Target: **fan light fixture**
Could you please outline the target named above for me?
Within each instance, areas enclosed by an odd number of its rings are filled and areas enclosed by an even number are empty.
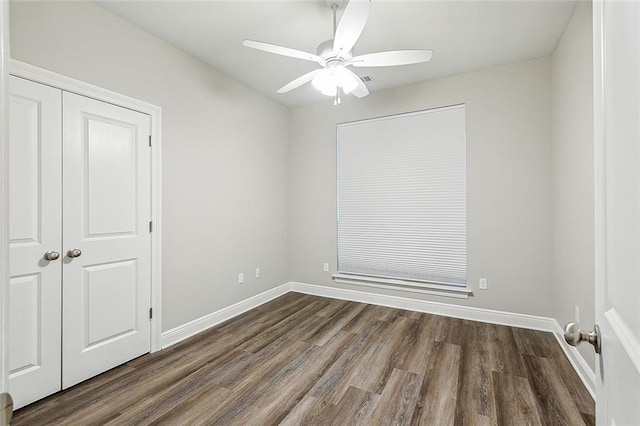
[[[358,86],[358,82],[354,79],[353,74],[348,72],[343,64],[338,63],[334,65],[329,65],[325,68],[319,71],[314,77],[312,81],[313,86],[324,95],[330,96],[335,98],[334,104],[340,104],[340,92],[347,94],[354,90]]]

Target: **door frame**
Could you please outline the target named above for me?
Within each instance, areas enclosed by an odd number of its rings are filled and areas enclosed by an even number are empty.
[[[604,284],[606,279],[605,261],[606,257],[605,243],[606,213],[605,181],[604,111],[604,94],[602,37],[603,1],[594,1],[592,5],[593,17],[593,83],[594,105],[594,181],[595,249],[594,255],[595,275],[595,301],[596,323],[602,323],[603,318],[599,316],[598,312],[604,312],[606,308],[606,293]],[[596,416],[596,422],[603,425],[606,421],[606,396],[602,393],[603,387],[596,384],[595,388]],[[596,382],[601,380],[601,358],[597,355],[595,374]]]
[[[9,252],[8,188],[9,190],[8,177],[8,86],[9,62],[9,1],[0,0],[0,130],[0,255],[0,393],[8,391],[9,378],[8,355],[8,346],[5,342],[8,338],[8,312]],[[0,416],[0,423],[4,420]]]
[[[153,223],[153,229],[151,233],[151,296],[150,305],[153,310],[150,327],[151,339],[150,353],[160,350],[161,324],[162,241],[162,167],[161,122],[161,107],[108,90],[10,58],[8,74],[76,94],[150,115],[151,125],[151,217]],[[6,366],[3,366],[3,374],[6,374]]]

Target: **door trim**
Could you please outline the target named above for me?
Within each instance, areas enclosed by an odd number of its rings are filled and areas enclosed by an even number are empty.
[[[151,321],[151,353],[160,350],[161,323],[162,241],[162,166],[161,121],[161,108],[155,105],[59,74],[10,58],[9,65],[9,74],[83,96],[150,115],[151,121],[152,144],[151,151],[151,219],[153,223],[153,231],[151,235],[151,297],[150,306],[153,310],[153,317]]]
[[[606,274],[606,251],[605,247],[606,213],[605,166],[604,125],[604,109],[603,34],[603,18],[604,4],[603,0],[597,0],[592,3],[593,18],[592,27],[593,57],[594,135],[594,248],[595,304],[596,323],[603,323],[603,314],[606,310],[607,305],[605,288]],[[596,398],[596,424],[606,424],[606,396],[602,385],[601,359],[599,354],[596,358]]]
[[[9,94],[8,85],[9,63],[9,3],[1,0],[0,5],[0,124],[0,244],[0,392],[7,392],[9,383],[8,350],[6,342],[8,338],[8,323],[9,255],[8,187],[8,104]],[[4,417],[0,417],[1,424]]]

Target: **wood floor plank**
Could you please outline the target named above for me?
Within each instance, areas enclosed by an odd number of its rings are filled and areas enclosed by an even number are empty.
[[[580,412],[591,416],[595,416],[595,402],[584,385],[557,343],[554,336],[550,333],[537,332],[539,335],[539,339],[543,341],[544,346],[547,350],[543,353],[543,357],[553,360],[555,365],[561,376],[562,380],[577,406]]]
[[[435,342],[443,342],[447,336],[448,330],[452,323],[449,318],[441,316],[435,316],[434,320],[432,323],[432,327],[434,328],[435,338]]]
[[[321,347],[315,347],[308,354],[299,358],[300,363],[294,363],[294,368],[287,367],[285,373],[290,377],[295,377],[295,380],[282,379],[276,386],[271,386],[255,404],[261,409],[262,419],[269,424],[276,424],[283,420],[287,414],[309,391],[318,379],[341,355],[343,349],[347,344],[355,339],[354,335],[340,331],[331,340]]]
[[[595,417],[595,415],[585,414],[587,413],[581,413],[585,425],[590,426],[595,426],[596,422]]]
[[[200,380],[199,376],[196,372],[152,396],[138,402],[138,403],[124,411],[120,416],[114,418],[109,422],[101,422],[106,426],[133,426],[143,424],[150,424],[171,412],[176,413],[184,412],[190,406],[189,402],[205,394],[210,402],[214,393],[220,394],[227,391],[215,384],[205,380]]]
[[[393,366],[401,370],[412,372],[418,374],[424,374],[430,363],[430,352],[436,339],[436,335],[437,329],[433,326],[437,321],[437,316],[426,314],[420,314],[416,319],[408,315],[403,315],[403,317],[411,319],[409,326],[398,345],[399,350]]]
[[[440,342],[436,342],[432,351],[432,362],[424,377],[411,424],[426,425],[437,424],[442,425],[454,424],[455,419],[456,403],[460,354],[461,350],[460,346]]]
[[[520,329],[295,293],[289,293],[162,351],[143,356],[78,385],[16,411],[13,425],[99,424],[104,425],[270,425],[274,424],[335,425],[413,424],[430,425],[463,424],[594,424],[595,405],[551,333]]]
[[[362,390],[354,387],[349,387],[338,405],[327,418],[330,419],[329,424],[339,426],[345,426],[368,425],[372,424],[374,420],[374,411],[380,399],[380,395]]]
[[[300,336],[301,340],[317,345],[322,346],[334,336],[340,332],[345,325],[349,323],[351,319],[360,313],[366,306],[366,304],[358,303],[351,303],[345,305],[343,308],[335,312],[328,320],[323,323],[316,329],[308,332],[307,334]]]
[[[303,303],[303,300],[290,294],[283,295],[285,296],[277,298],[266,304],[261,305],[250,310],[242,313],[218,325],[215,329],[222,333],[233,333],[234,331],[241,330],[245,325],[253,323],[259,318],[263,318],[263,316],[269,309],[276,316],[284,310],[288,310],[292,304],[299,304]]]
[[[209,416],[218,412],[223,409],[232,396],[232,392],[226,389],[218,387],[214,387],[208,392],[204,392],[200,394],[192,396],[183,403],[154,420],[148,424],[169,426],[178,425],[183,425],[212,424],[206,422]],[[256,414],[252,411],[251,414]]]
[[[147,354],[129,361],[126,365],[135,369],[144,369],[152,366],[155,364],[160,364],[166,362],[172,362],[176,357],[180,357],[183,350],[196,351],[211,344],[221,338],[224,334],[216,328],[211,328],[179,342],[171,346],[171,350],[163,350]]]
[[[416,408],[416,403],[419,396],[424,376],[396,369],[394,369],[377,403],[370,420],[372,425],[378,425],[382,426],[391,425],[410,425],[413,413]]]
[[[374,310],[372,305],[366,305],[364,309],[362,310],[356,315],[347,323],[342,327],[342,330],[348,332],[356,334],[360,334],[361,333],[373,324],[380,321],[379,317],[379,313]]]
[[[496,411],[498,424],[505,425],[513,424],[534,425],[541,425],[542,423],[537,410],[537,403],[530,386],[529,379],[503,373],[493,372],[493,385],[496,403]]]
[[[247,330],[266,328],[280,321],[303,307],[311,301],[311,297],[304,295],[294,295],[288,294],[274,300],[273,304],[267,304],[257,307],[221,324],[217,328],[219,332],[237,334],[246,333]]]
[[[356,337],[352,334],[340,332],[323,347],[313,345],[303,353],[293,358],[281,368],[264,378],[253,387],[237,393],[241,396],[235,399],[235,403],[225,410],[217,417],[210,417],[210,420],[223,424],[239,423],[242,418],[244,409],[250,407],[259,407],[261,423],[268,424],[277,423],[285,418],[288,412],[300,401],[313,385],[318,378],[339,356],[342,348]]]
[[[516,344],[521,354],[525,354],[542,357],[549,356],[550,351],[554,351],[553,345],[557,346],[555,339],[552,341],[547,340],[545,336],[550,334],[544,332],[533,330],[528,330],[520,328],[512,328],[512,330]]]
[[[216,358],[212,357],[206,352],[199,352],[194,354],[188,354],[183,357],[181,363],[175,366],[165,366],[164,371],[160,374],[146,375],[139,376],[136,381],[128,383],[124,392],[120,392],[110,395],[109,400],[109,406],[118,410],[123,411],[131,405],[131,393],[143,401],[149,401],[153,399],[175,383],[192,374],[196,373],[204,367],[210,368],[215,365]]]
[[[489,340],[489,355],[492,371],[515,375],[527,378],[527,371],[524,365],[520,351],[516,342],[512,328],[505,325],[487,324],[482,326],[483,332],[483,337]]]
[[[440,341],[451,344],[455,345],[460,346],[464,343],[465,335],[465,325],[470,322],[465,320],[456,318],[452,318],[446,322],[447,326],[444,331],[444,335]]]
[[[385,387],[387,382],[393,371],[399,355],[403,348],[398,343],[404,338],[414,321],[406,317],[397,316],[395,320],[389,327],[389,331],[373,342],[362,356],[357,369],[351,380],[350,385],[366,391],[380,394]]]
[[[279,322],[274,324],[266,330],[254,337],[249,341],[242,345],[242,349],[249,352],[255,353],[259,351],[284,335],[288,334],[292,330],[297,328],[303,322],[309,318],[316,316],[316,313],[328,305],[328,301],[324,300],[315,300],[294,313],[285,318]]]
[[[378,320],[388,322],[393,322],[401,314],[402,310],[398,309],[392,308],[376,305],[371,305],[371,310],[375,316]]]
[[[62,419],[57,423],[61,426],[74,426],[78,424],[78,418],[81,418],[83,426],[100,426],[105,424],[111,420],[119,417],[120,413],[108,406],[104,403],[100,402],[82,408],[74,412],[69,418]]]
[[[185,409],[175,410],[162,417],[155,423],[165,425],[198,424],[206,425],[219,424],[248,424],[255,423],[260,414],[253,404],[257,396],[250,394],[250,388],[245,388],[239,392],[232,391],[225,388],[221,388],[223,393],[218,400],[210,398],[205,395],[201,395],[191,402],[191,407]]]
[[[296,426],[300,425],[313,426],[331,424],[336,408],[336,406],[321,399],[308,395],[306,395],[286,416],[279,424],[281,426]]]
[[[268,351],[266,350],[262,353],[256,354],[252,354],[245,359],[232,360],[229,368],[223,368],[217,369],[214,380],[222,386],[235,391],[241,391],[242,389],[252,387],[290,362],[291,359],[307,352],[312,346],[310,343],[296,341],[277,351],[275,346]]]
[[[486,424],[495,423],[496,417],[491,366],[489,352],[489,343],[484,337],[483,324],[468,322],[463,325],[462,342],[460,353],[456,410],[456,424]]]
[[[514,335],[518,346],[522,354],[526,354],[541,357],[554,359],[559,370],[563,380],[581,412],[593,416],[595,415],[595,405],[593,399],[587,390],[582,384],[574,369],[564,355],[553,334],[540,331],[513,328]]]
[[[529,379],[538,403],[537,407],[542,423],[546,424],[563,425],[580,425],[584,422],[580,413],[572,397],[560,375],[559,370],[552,359],[528,355],[524,355],[524,360],[529,373]]]
[[[415,311],[401,310],[399,311],[399,315],[409,317],[407,318],[414,319],[420,319],[424,314],[420,312]]]
[[[216,359],[211,359],[208,368],[199,374],[213,377],[213,381],[221,386],[237,388],[247,386],[260,380],[263,375],[267,375],[272,369],[285,362],[292,356],[302,353],[310,345],[304,342],[290,341],[299,332],[319,322],[318,318],[312,316],[304,321],[298,322],[293,328],[288,328],[276,339],[269,343],[255,354],[244,352],[245,346],[251,346],[253,339],[238,344],[228,352]],[[256,372],[256,365],[259,367]],[[264,341],[260,341],[261,346]]]
[[[330,299],[328,305],[318,312],[316,315],[327,318],[329,318],[333,316],[342,309],[350,303],[344,300],[334,299]]]
[[[222,368],[215,380],[224,386],[235,391],[240,391],[244,388],[253,387],[265,377],[278,370],[292,358],[305,351],[310,347],[310,343],[299,340],[299,336],[311,328],[315,328],[326,319],[319,317],[313,316],[301,322],[274,341],[259,351],[250,359],[254,362],[245,363],[240,361],[236,362],[231,359],[228,368]]]
[[[349,388],[352,378],[356,373],[361,360],[362,355],[375,340],[376,336],[382,335],[386,335],[386,330],[390,327],[389,323],[377,321],[365,332],[357,336],[336,361],[319,379],[310,391],[309,395],[337,404],[338,404]]]
[[[280,336],[255,353],[245,352],[245,345],[238,346],[234,352],[229,352],[223,362],[219,363],[214,372],[215,382],[222,386],[237,390],[242,387],[258,382],[261,378],[282,363],[286,363],[288,359],[301,353],[308,348],[310,344],[296,339],[299,334],[324,322],[320,317],[312,316],[296,323],[294,327],[288,329]],[[256,347],[251,345],[252,339],[246,343],[251,348]]]

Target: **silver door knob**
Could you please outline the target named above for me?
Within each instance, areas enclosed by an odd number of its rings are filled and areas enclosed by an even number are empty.
[[[48,261],[52,261],[57,260],[60,256],[60,254],[58,252],[54,251],[48,251],[43,255],[44,259]]]
[[[81,256],[82,253],[80,249],[70,249],[69,251],[68,249],[67,256],[70,258],[76,258],[80,256]]]
[[[593,331],[586,332],[581,329],[577,323],[567,323],[564,329],[564,337],[567,343],[573,346],[576,346],[585,341],[593,345],[596,353],[601,353],[601,336],[599,326],[596,324]]]

